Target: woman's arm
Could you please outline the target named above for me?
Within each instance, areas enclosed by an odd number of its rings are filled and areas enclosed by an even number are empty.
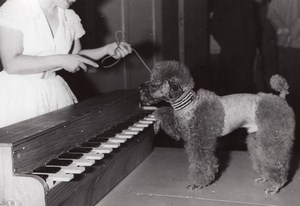
[[[76,40],[75,43],[74,48],[72,53],[74,54],[78,54],[89,58],[94,60],[98,60],[102,58],[107,55],[109,55],[116,59],[122,58],[131,53],[132,51],[132,49],[130,45],[125,42],[122,42],[118,44],[114,42],[106,45],[105,46],[93,49],[86,49],[82,50],[81,47],[80,40]]]
[[[2,61],[3,67],[6,72],[12,74],[30,74],[39,73],[52,70],[59,68],[62,68],[70,72],[75,72],[79,70],[79,68],[86,70],[86,64],[96,67],[99,65],[88,59],[78,55],[61,55],[39,56],[31,56],[22,54],[23,50],[23,41],[22,32],[12,29],[4,27],[0,27],[0,57]]]

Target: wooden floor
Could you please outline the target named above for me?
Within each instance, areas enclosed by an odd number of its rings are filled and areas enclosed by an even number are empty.
[[[264,188],[268,185],[258,185],[253,181],[256,177],[254,172],[251,168],[249,157],[247,152],[231,152],[225,153],[221,156],[222,162],[221,175],[215,183],[201,190],[191,191],[184,189],[189,183],[187,177],[187,161],[183,149],[169,148],[161,148],[159,147],[154,149],[153,153],[139,166],[95,206],[300,206],[300,171],[296,165],[292,168],[292,180],[283,188],[279,194],[269,196],[264,194]],[[299,164],[300,158],[297,158],[295,165]]]

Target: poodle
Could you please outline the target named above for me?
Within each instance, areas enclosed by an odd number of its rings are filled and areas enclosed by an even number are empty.
[[[288,85],[284,78],[278,75],[274,75],[270,81],[272,88],[279,93],[279,95],[263,93],[253,94],[235,94],[223,96],[219,96],[209,90],[199,89],[197,92],[193,91],[194,86],[194,82],[189,70],[186,66],[176,61],[163,61],[155,64],[150,77],[150,81],[140,87],[141,100],[144,105],[152,105],[162,100],[171,105],[159,107],[154,113],[157,121],[154,126],[155,133],[161,128],[170,136],[177,140],[182,139],[184,142],[184,147],[188,157],[189,165],[189,178],[192,183],[186,187],[192,190],[205,187],[212,183],[215,179],[218,169],[218,160],[215,154],[217,138],[225,135],[238,128],[246,128],[248,134],[246,142],[253,168],[259,175],[255,181],[259,183],[269,182],[271,186],[265,189],[265,194],[275,194],[282,188],[287,181],[294,139],[295,122],[293,109],[286,102],[285,97],[288,93]]]

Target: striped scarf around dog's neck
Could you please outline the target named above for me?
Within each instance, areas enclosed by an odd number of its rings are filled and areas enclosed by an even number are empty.
[[[170,102],[170,103],[174,110],[178,111],[183,109],[187,107],[195,98],[197,94],[192,90],[184,92],[182,95],[181,95],[175,99],[172,99]]]

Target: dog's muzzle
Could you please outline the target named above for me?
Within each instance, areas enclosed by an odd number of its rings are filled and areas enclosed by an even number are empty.
[[[151,94],[151,89],[150,82],[146,82],[143,84],[139,85],[138,89],[139,89],[141,104],[145,106],[148,106],[153,105],[161,101],[160,99],[153,98]]]

